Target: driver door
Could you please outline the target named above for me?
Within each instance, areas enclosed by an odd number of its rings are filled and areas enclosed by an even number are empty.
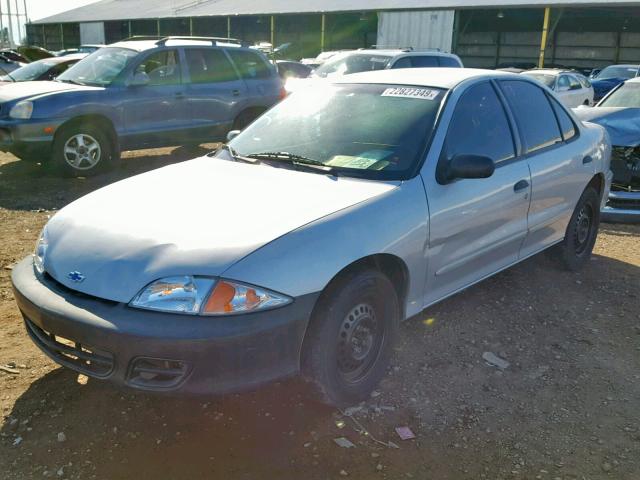
[[[134,73],[125,91],[122,106],[125,131],[123,148],[133,148],[154,147],[181,143],[185,138],[191,119],[186,98],[181,52],[174,48],[154,52],[142,59],[134,69]]]
[[[491,82],[485,81],[467,88],[458,101],[449,124],[437,169],[445,169],[455,156],[469,154],[490,157],[495,163],[495,172],[489,178],[475,179],[456,179],[443,183],[439,182],[433,174],[424,179],[430,209],[430,232],[425,306],[494,273],[518,261],[520,247],[527,234],[527,216],[530,200],[531,182],[529,168],[525,159],[517,156],[513,133],[504,106]]]

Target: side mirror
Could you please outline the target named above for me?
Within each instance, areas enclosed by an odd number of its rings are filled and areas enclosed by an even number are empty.
[[[129,86],[145,86],[149,84],[150,80],[149,76],[146,73],[142,72],[136,72],[133,77],[129,83]]]
[[[455,179],[474,179],[487,178],[492,176],[495,170],[495,163],[491,158],[481,155],[465,154],[461,154],[455,156],[450,162],[447,170],[446,181],[451,181]]]
[[[231,130],[233,131],[229,131],[227,135],[227,141],[231,141],[238,136],[241,132],[241,130]]]

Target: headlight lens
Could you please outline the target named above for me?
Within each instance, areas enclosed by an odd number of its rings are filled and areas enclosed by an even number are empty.
[[[36,244],[34,255],[34,265],[36,269],[40,274],[44,273],[44,263],[48,247],[48,236],[46,226],[42,231]]]
[[[138,308],[183,314],[220,315],[249,312],[286,305],[292,301],[289,297],[252,286],[226,280],[218,280],[206,277],[188,276],[177,276],[164,278],[156,281],[144,288],[131,302],[130,306]]]
[[[197,314],[211,289],[214,283],[213,279],[189,276],[175,276],[173,277],[168,277],[155,281],[143,289],[134,299],[131,303],[131,306],[147,309],[169,312],[192,314]]]
[[[11,109],[9,114],[11,118],[18,119],[30,119],[32,115],[33,111],[33,103],[30,101],[22,101],[18,103]]]

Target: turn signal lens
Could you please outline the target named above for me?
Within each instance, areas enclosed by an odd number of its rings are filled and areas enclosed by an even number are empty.
[[[236,313],[243,313],[282,306],[292,302],[289,297],[252,286],[245,285],[227,280],[219,280],[209,298],[202,309],[202,314],[209,315],[220,315]]]

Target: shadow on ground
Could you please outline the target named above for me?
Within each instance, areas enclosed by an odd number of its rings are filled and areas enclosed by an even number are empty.
[[[112,170],[92,177],[65,177],[49,166],[33,162],[17,160],[16,161],[0,162],[0,207],[12,210],[57,210],[78,198],[97,189],[120,180],[154,169],[202,156],[212,151],[216,145],[208,144],[204,146],[168,148],[130,152],[124,152],[119,166]]]

